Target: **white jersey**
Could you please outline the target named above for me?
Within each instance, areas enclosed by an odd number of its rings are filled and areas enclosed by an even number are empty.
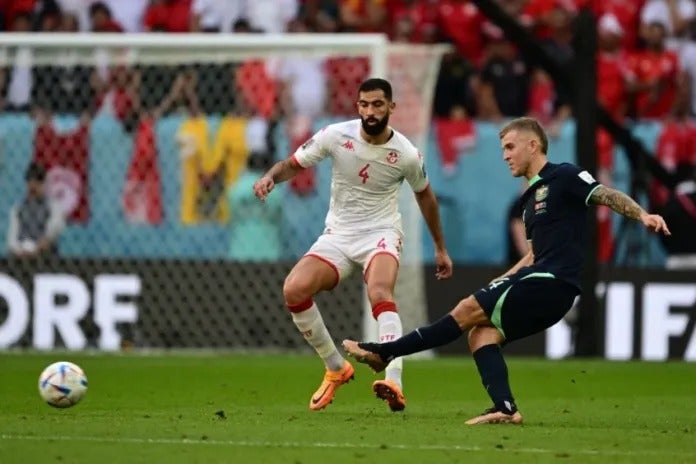
[[[394,129],[392,137],[384,145],[372,145],[363,140],[360,134],[361,120],[357,119],[330,125],[318,132],[293,154],[292,159],[302,167],[311,167],[330,155],[333,162],[330,205],[325,223],[327,232],[334,234],[350,234],[385,228],[395,228],[401,232],[401,217],[398,207],[398,191],[405,178],[414,192],[421,192],[429,185],[422,158],[417,148],[403,135]]]

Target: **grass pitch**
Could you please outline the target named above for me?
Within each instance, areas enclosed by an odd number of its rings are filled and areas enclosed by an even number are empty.
[[[363,365],[356,365],[356,380],[340,389],[333,404],[321,412],[308,411],[308,399],[320,381],[324,369],[316,356],[209,355],[69,355],[0,354],[0,464],[52,463],[281,463],[285,464],[340,463],[547,463],[655,463],[696,463],[696,366],[683,363],[615,363],[578,360],[558,362],[512,358],[508,360],[513,389],[526,422],[523,426],[464,426],[464,421],[490,405],[471,358],[405,361],[406,410],[402,413],[391,413],[385,404],[372,396],[370,385],[377,377]],[[55,410],[42,402],[37,391],[38,375],[47,364],[59,360],[70,360],[82,366],[89,378],[89,391],[81,403],[71,409]]]

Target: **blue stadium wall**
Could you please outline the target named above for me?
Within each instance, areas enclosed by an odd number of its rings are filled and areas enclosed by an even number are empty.
[[[180,161],[175,139],[176,132],[183,119],[179,116],[164,117],[157,124],[157,140],[166,220],[159,226],[132,225],[125,221],[120,208],[120,200],[132,149],[132,139],[113,118],[102,116],[94,120],[90,130],[90,170],[89,174],[90,220],[86,225],[71,225],[61,237],[60,248],[62,256],[75,257],[224,258],[228,254],[229,230],[225,225],[184,226],[179,221],[180,189]],[[455,262],[492,265],[504,263],[506,249],[505,223],[509,204],[520,188],[520,180],[511,177],[501,157],[496,124],[477,123],[477,144],[469,151],[460,155],[455,172],[446,174],[441,167],[439,150],[432,133],[424,150],[431,183],[441,202],[442,218],[450,252]],[[27,115],[0,115],[0,183],[3,193],[0,197],[0,232],[5,236],[8,208],[24,194],[23,173],[33,154],[34,123]],[[299,197],[288,192],[284,197],[284,236],[293,238],[285,249],[284,259],[293,260],[303,253],[321,231],[328,202],[330,163],[322,163],[318,170],[319,185],[316,195]],[[550,160],[558,162],[574,160],[574,123],[568,122],[558,136],[550,141]],[[628,189],[629,171],[624,155],[617,150],[615,157],[614,183],[618,188]],[[634,132],[652,151],[660,130],[658,123],[636,125]],[[658,242],[653,240],[644,265],[661,265],[663,258]],[[423,229],[423,257],[428,262],[433,255],[428,233]],[[287,141],[278,136],[279,157],[287,156]],[[75,118],[58,118],[57,123],[65,128],[75,124]],[[7,251],[4,238],[0,243],[0,256]],[[317,127],[325,125],[328,121],[318,121]]]

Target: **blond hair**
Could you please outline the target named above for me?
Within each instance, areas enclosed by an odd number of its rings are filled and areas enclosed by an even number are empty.
[[[515,130],[531,132],[535,134],[539,139],[541,147],[540,150],[543,154],[546,154],[548,149],[548,138],[544,130],[541,125],[536,119],[528,117],[521,117],[511,121],[502,128],[499,133],[500,140],[509,132]]]

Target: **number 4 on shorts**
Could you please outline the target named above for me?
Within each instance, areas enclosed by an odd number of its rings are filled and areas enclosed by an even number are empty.
[[[505,278],[499,279],[491,283],[490,282],[489,289],[494,289],[498,286],[509,280],[508,276],[507,278],[506,276]]]

